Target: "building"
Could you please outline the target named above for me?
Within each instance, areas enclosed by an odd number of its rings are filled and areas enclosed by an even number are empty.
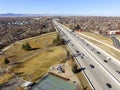
[[[107,31],[106,34],[111,35],[120,35],[120,30],[114,30],[110,31]]]

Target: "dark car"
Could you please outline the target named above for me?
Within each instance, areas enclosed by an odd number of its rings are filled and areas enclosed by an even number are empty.
[[[105,60],[103,61],[107,63],[109,61]]]
[[[89,44],[85,44],[88,46],[89,46]]]
[[[85,56],[85,54],[81,54],[84,56]]]
[[[107,83],[106,82],[107,87],[112,88],[111,84]]]
[[[94,68],[94,65],[90,64],[90,67],[93,68]]]
[[[80,51],[76,50],[77,53],[80,53],[78,52]]]
[[[99,53],[101,52],[97,51],[98,54],[101,54]]]
[[[82,59],[85,57],[81,56]]]
[[[120,71],[115,71],[119,74],[120,74]]]

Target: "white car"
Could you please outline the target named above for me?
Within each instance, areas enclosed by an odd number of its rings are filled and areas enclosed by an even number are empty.
[[[108,57],[105,59],[110,60],[112,59]]]

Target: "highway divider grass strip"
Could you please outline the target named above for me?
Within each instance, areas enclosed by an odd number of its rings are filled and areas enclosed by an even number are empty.
[[[118,51],[117,51],[113,49],[102,44],[101,46],[101,43],[98,42],[88,38],[80,35],[80,37],[82,37],[89,41],[100,48],[108,53],[117,59],[120,60],[120,56],[119,58],[120,54]]]
[[[90,37],[95,38],[95,39],[108,44],[112,46],[114,46],[112,40],[109,38],[102,35],[93,33],[87,32],[79,32]]]

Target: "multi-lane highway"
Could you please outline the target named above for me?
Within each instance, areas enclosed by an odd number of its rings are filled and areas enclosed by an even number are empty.
[[[85,76],[89,82],[92,88],[92,89],[97,90],[120,90],[120,63],[119,61],[115,61],[107,54],[89,42],[85,40],[84,39],[79,37],[76,33],[72,32],[71,31],[71,30],[66,28],[66,27],[59,23],[54,20],[53,21],[54,26],[56,29],[62,36],[67,42],[67,44],[74,56],[77,64],[83,68],[83,72]]]

